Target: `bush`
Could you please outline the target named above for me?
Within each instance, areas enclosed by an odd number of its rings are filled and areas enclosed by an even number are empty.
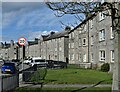
[[[110,68],[110,67],[109,63],[104,63],[101,67],[101,71],[106,72],[108,72]]]

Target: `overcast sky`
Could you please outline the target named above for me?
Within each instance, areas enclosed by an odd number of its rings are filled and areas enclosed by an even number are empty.
[[[18,39],[19,38],[23,36],[24,37],[28,40],[33,40],[35,38],[39,38],[41,34],[45,34],[50,32],[51,31],[57,31],[55,32],[61,31],[63,30],[62,25],[60,22],[61,21],[65,24],[75,24],[77,20],[73,15],[66,15],[62,17],[56,17],[54,14],[56,13],[54,12],[48,8],[44,2],[2,2],[2,41],[8,41],[12,40],[17,41]]]

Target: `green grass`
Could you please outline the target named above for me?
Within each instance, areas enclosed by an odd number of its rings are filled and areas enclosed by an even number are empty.
[[[50,84],[95,84],[101,81],[104,81],[102,82],[100,83],[102,84],[112,84],[112,79],[111,81],[112,77],[112,74],[105,72],[98,71],[89,69],[76,69],[78,68],[74,69],[76,68],[72,69],[68,68],[69,69],[55,69],[57,70],[49,69],[47,70],[47,74],[45,78],[44,82]],[[40,80],[37,80],[37,82],[40,82]],[[34,76],[32,79],[34,80]]]
[[[13,92],[89,92],[87,91],[92,92],[111,92],[111,88],[109,87],[102,88],[96,87],[92,88],[88,88],[84,89],[81,90],[80,88],[42,88],[42,91],[41,88],[19,88],[15,89],[15,91]]]

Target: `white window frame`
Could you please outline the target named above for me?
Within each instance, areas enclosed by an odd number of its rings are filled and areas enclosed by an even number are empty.
[[[115,54],[114,56],[114,50],[112,50],[110,51],[111,55],[111,62],[114,62],[114,58]]]
[[[94,44],[93,37],[92,35],[91,37],[91,45],[93,45]]]
[[[62,47],[60,45],[59,50],[60,51],[62,51]]]
[[[92,52],[91,54],[91,62],[94,62],[94,58],[92,57],[94,57]]]
[[[57,47],[55,47],[55,51],[57,51]]]
[[[75,37],[75,33],[73,31],[71,34],[71,38],[74,38]]]
[[[80,55],[76,54],[76,60],[79,60],[79,56]]]
[[[71,60],[74,60],[74,54],[71,54]]]
[[[106,55],[105,54],[105,50],[100,50],[99,53],[99,60],[101,61],[105,61]]]
[[[69,43],[69,48],[71,48],[71,43]]]
[[[105,39],[105,29],[103,29],[99,31],[99,41],[104,41]]]
[[[110,39],[114,39],[114,34],[112,26],[110,28]]]
[[[74,48],[74,42],[71,43],[71,48]]]
[[[81,38],[79,38],[79,46],[81,46]]]
[[[87,30],[87,25],[85,24],[84,29],[85,33]]]
[[[103,21],[101,20],[105,19],[105,16],[103,12],[99,12],[99,21]]]
[[[79,61],[81,61],[81,54],[79,54]]]
[[[69,37],[69,39],[71,39],[71,35],[72,36],[70,32]]]
[[[69,54],[69,60],[71,60],[71,54]]]
[[[86,39],[87,38],[83,38],[82,41],[82,45],[85,46],[86,46],[86,42],[87,44]],[[85,39],[85,43],[84,41]]]
[[[93,20],[90,20],[90,28],[93,28]]]
[[[84,54],[83,57],[83,62],[86,62],[87,56],[86,58],[86,54]]]

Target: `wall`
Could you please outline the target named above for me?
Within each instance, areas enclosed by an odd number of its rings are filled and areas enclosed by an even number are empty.
[[[8,75],[0,76],[0,92],[5,92],[13,89],[19,86],[19,74],[16,74],[12,75]]]

